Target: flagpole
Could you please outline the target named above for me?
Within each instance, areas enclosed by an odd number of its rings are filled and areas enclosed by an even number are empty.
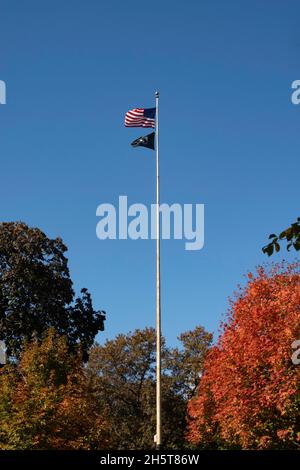
[[[161,445],[161,315],[160,268],[160,219],[159,215],[160,193],[159,161],[159,92],[155,91],[156,101],[156,449],[159,449]]]

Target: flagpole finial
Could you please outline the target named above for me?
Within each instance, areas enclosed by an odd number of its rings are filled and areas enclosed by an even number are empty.
[[[155,94],[156,97],[159,97],[159,91],[156,91]]]

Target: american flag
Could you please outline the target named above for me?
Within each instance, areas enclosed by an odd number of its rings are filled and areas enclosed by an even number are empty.
[[[155,126],[155,114],[156,108],[152,108],[144,109],[140,108],[137,108],[130,110],[126,113],[125,118],[125,126],[128,127],[150,127],[154,128]]]

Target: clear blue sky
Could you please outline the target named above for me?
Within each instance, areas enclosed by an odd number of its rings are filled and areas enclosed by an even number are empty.
[[[174,344],[179,333],[200,324],[215,332],[227,305],[228,299],[247,272],[267,259],[260,251],[270,233],[284,228],[299,216],[299,135],[300,107],[290,104],[291,82],[300,78],[299,59],[299,26],[300,4],[295,1],[187,1],[79,1],[1,0],[0,57],[0,79],[7,83],[7,105],[0,106],[1,220],[22,220],[45,231],[51,237],[60,235],[68,246],[71,274],[77,290],[83,285],[92,292],[95,307],[107,310],[106,332],[98,336],[101,341],[118,333],[155,324],[155,241],[99,241],[96,237],[96,207],[103,202],[116,202],[121,194],[128,195],[129,203],[140,202],[150,204],[154,197],[154,160],[152,152],[146,149],[132,149],[129,143],[144,132],[139,129],[126,129],[123,125],[124,113],[132,107],[154,107],[154,90],[160,89],[161,189],[163,202],[205,203],[205,248],[197,252],[185,252],[183,241],[163,241],[162,246],[162,300],[163,330],[170,344]],[[273,259],[296,257],[284,252]]]

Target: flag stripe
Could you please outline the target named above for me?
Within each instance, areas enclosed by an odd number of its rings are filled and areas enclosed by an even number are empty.
[[[154,120],[144,119],[133,119],[135,120],[126,119],[125,122],[129,124],[133,124],[148,123],[152,123],[156,122]]]
[[[125,124],[130,125],[128,124],[135,125],[139,126],[137,125],[145,124],[154,125],[155,121],[153,120],[145,119],[141,120],[137,120],[133,119],[135,120],[125,120]]]

